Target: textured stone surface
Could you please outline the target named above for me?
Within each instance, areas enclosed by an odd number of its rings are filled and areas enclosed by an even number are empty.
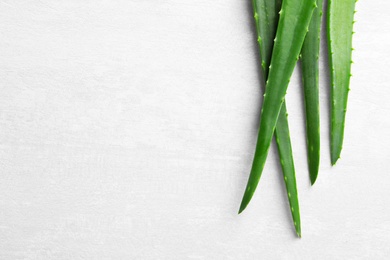
[[[324,259],[384,259],[390,255],[390,178],[388,162],[390,155],[390,99],[388,66],[390,62],[388,48],[390,25],[387,12],[390,8],[390,2],[360,1],[357,6],[354,61],[345,142],[342,158],[334,168],[330,167],[328,136],[328,97],[325,60],[321,61],[322,163],[319,178],[314,188],[310,187],[307,168],[302,95],[298,72],[293,75],[287,98],[302,214],[302,240],[295,238],[275,147],[271,151],[258,189],[248,209],[240,217],[236,214],[247,180],[255,145],[261,96],[259,67],[249,1],[221,1],[138,0],[106,1],[28,1],[0,0],[0,259]]]

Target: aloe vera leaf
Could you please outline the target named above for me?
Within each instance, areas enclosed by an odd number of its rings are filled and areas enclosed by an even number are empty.
[[[300,215],[299,208],[298,195],[296,183],[295,170],[290,138],[288,122],[285,103],[283,103],[278,121],[275,130],[275,137],[277,144],[281,164],[284,177],[286,180],[286,187],[290,208],[296,209],[291,212],[296,232],[299,237],[301,236]],[[266,79],[268,75],[268,70],[271,60],[272,50],[274,42],[281,4],[282,0],[253,0],[252,3],[257,35],[263,74]]]
[[[336,163],[340,156],[343,143],[345,120],[350,80],[351,75],[352,39],[355,8],[356,0],[328,0],[328,26],[327,30],[329,50],[329,58],[331,69],[331,148],[331,162],[333,166]]]
[[[315,182],[318,175],[320,160],[320,119],[319,96],[319,62],[320,40],[321,21],[322,13],[323,0],[317,0],[317,7],[314,11],[311,20],[308,33],[307,33],[302,47],[301,56],[305,105],[306,117],[306,129],[308,153],[309,174],[312,186]]]
[[[270,69],[263,101],[260,119],[260,125],[256,149],[251,171],[242,201],[240,206],[239,213],[243,211],[249,203],[256,189],[262,173],[278,118],[285,96],[289,81],[297,61],[310,21],[315,5],[316,0],[283,0],[279,21],[272,54]],[[292,207],[290,211],[296,211]]]

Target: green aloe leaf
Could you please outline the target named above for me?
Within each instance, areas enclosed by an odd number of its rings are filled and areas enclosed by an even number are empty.
[[[320,160],[320,119],[319,96],[319,62],[320,40],[320,35],[321,23],[323,0],[317,0],[317,7],[314,11],[312,17],[309,27],[309,30],[305,38],[301,53],[302,68],[304,93],[306,117],[306,129],[307,137],[308,157],[310,178],[312,186],[315,182],[318,175]]]
[[[331,162],[333,166],[336,163],[340,156],[342,148],[343,142],[345,122],[345,118],[347,107],[348,94],[351,74],[352,40],[354,17],[356,0],[328,0],[328,28],[327,28],[329,52],[329,57],[331,69],[331,127]]]
[[[284,177],[286,181],[286,186],[290,207],[294,211],[291,211],[296,232],[299,237],[301,236],[300,214],[297,188],[296,183],[295,170],[290,138],[288,122],[285,102],[282,106],[279,118],[275,130],[275,138],[277,142],[279,155]],[[279,17],[279,13],[281,6],[281,0],[252,0],[253,10],[255,22],[263,74],[266,79],[268,75],[268,70],[270,65],[273,46]]]

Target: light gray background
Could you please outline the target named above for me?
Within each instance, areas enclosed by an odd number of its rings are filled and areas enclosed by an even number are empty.
[[[338,165],[330,168],[328,137],[328,89],[325,48],[322,50],[321,71],[322,155],[319,179],[313,188],[309,183],[305,143],[302,93],[298,69],[293,76],[287,98],[301,208],[303,239],[297,239],[294,234],[275,146],[271,149],[261,182],[251,204],[241,216],[236,215],[247,180],[255,145],[261,99],[259,67],[249,0],[186,1],[182,0],[62,1],[0,0],[0,259],[386,259],[390,254],[390,183],[389,158],[390,137],[389,42],[390,36],[389,1],[359,1],[357,5],[354,61],[344,149]]]

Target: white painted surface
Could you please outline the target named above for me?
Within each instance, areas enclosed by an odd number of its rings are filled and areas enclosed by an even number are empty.
[[[181,1],[177,0],[67,1],[0,0],[0,259],[387,259],[390,254],[390,173],[388,164],[390,156],[390,91],[389,54],[390,24],[387,12],[390,8],[390,1],[358,1],[353,74],[346,131],[345,146],[341,159],[336,167],[330,167],[328,140],[328,96],[325,63],[321,62],[322,155],[320,176],[315,186],[310,188],[307,168],[301,85],[298,72],[293,75],[287,99],[301,206],[303,239],[297,239],[294,235],[275,147],[271,151],[258,189],[248,209],[240,216],[236,215],[248,176],[255,145],[261,95],[259,69],[249,1]]]

